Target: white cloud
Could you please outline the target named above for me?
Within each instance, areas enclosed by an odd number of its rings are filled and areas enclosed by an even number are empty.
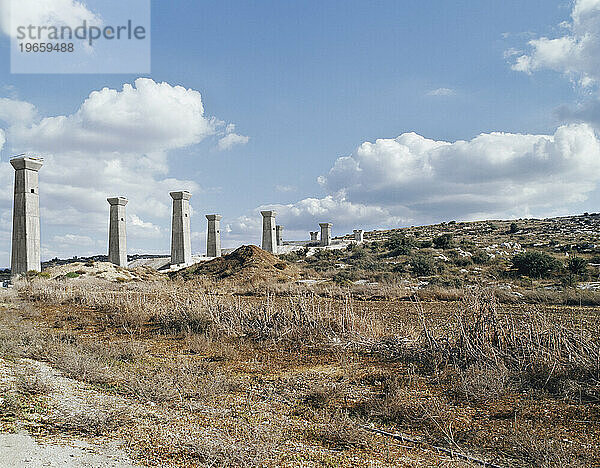
[[[34,142],[39,151],[92,151],[152,153],[158,153],[166,150],[185,147],[198,143],[208,136],[216,134],[217,120],[204,117],[204,110],[200,93],[180,86],[172,86],[167,83],[157,83],[150,79],[140,78],[135,81],[135,85],[125,84],[121,91],[107,88],[92,92],[76,113],[66,116],[48,117],[33,125],[27,126],[17,126],[12,129],[17,140]]]
[[[80,247],[78,246],[85,247],[93,246],[95,243],[91,237],[72,234],[67,234],[59,236],[54,236],[52,240],[53,244],[58,244]]]
[[[4,147],[5,141],[6,143],[6,138],[5,133],[1,128],[0,131],[0,153]]]
[[[333,223],[334,233],[339,234],[345,233],[352,229],[367,226],[391,226],[406,224],[409,220],[399,214],[395,215],[388,208],[377,206],[371,206],[347,201],[343,195],[329,196],[321,198],[307,198],[292,204],[276,204],[260,206],[248,215],[241,216],[234,221],[225,225],[223,237],[226,245],[236,245],[254,238],[256,243],[260,244],[262,217],[259,211],[266,210],[275,210],[277,214],[277,224],[285,226],[285,235],[287,239],[308,239],[308,231],[320,230],[318,223],[327,222]]]
[[[218,143],[218,148],[221,152],[229,149],[237,145],[243,145],[249,143],[249,137],[241,135],[234,133],[230,133],[220,139]]]
[[[31,24],[36,26],[53,25],[60,25],[77,26],[82,24],[84,20],[91,25],[97,25],[101,24],[101,18],[90,10],[83,1],[71,0],[0,0],[0,28],[5,35],[14,35],[17,31],[12,31],[11,24],[12,18],[12,25],[22,25],[26,26]]]
[[[279,192],[285,193],[292,192],[296,191],[297,189],[298,188],[292,185],[276,185],[275,189]]]
[[[443,88],[438,88],[427,92],[427,96],[436,97],[447,97],[456,95],[456,91],[453,89],[447,88],[441,87]]]
[[[144,221],[135,214],[130,214],[128,217],[128,222],[127,229],[129,233],[137,237],[148,238],[160,238],[162,235],[161,227],[151,222]]]
[[[394,139],[383,139],[363,143],[349,156],[338,158],[328,174],[319,178],[319,182],[329,195],[322,198],[308,198],[292,204],[263,206],[229,224],[227,234],[230,239],[242,239],[260,231],[260,209],[273,209],[277,211],[277,222],[285,226],[287,235],[305,239],[307,230],[318,230],[319,222],[333,222],[336,234],[347,233],[356,228],[381,228],[452,220],[464,220],[553,215],[564,211],[574,204],[585,200],[600,180],[600,143],[593,129],[588,124],[573,124],[558,128],[553,135],[538,135],[499,133],[482,134],[469,141],[446,142],[428,139],[414,133],[406,133]]]
[[[524,72],[529,74],[539,69],[549,69],[568,75],[580,85],[585,87],[597,84],[600,79],[600,0],[576,0],[573,5],[570,22],[561,23],[561,27],[566,30],[566,35],[554,38],[542,37],[529,41],[530,52],[518,57],[512,66],[513,70]]]
[[[147,245],[149,250],[164,244],[164,250],[168,251],[169,241],[166,226],[170,225],[171,199],[168,192],[175,190],[187,190],[198,193],[201,188],[196,181],[176,178],[169,175],[170,166],[168,156],[170,151],[192,146],[210,137],[216,137],[224,123],[215,118],[205,116],[201,94],[193,90],[145,79],[137,79],[134,86],[127,84],[120,90],[106,88],[91,93],[74,114],[39,118],[33,105],[19,101],[0,100],[0,118],[10,123],[5,130],[7,143],[15,153],[31,152],[44,158],[44,166],[40,172],[40,181],[42,228],[47,236],[59,235],[66,229],[74,235],[105,241],[108,225],[108,196],[124,196],[128,198],[129,243],[133,250]],[[0,233],[10,232],[13,169],[7,161],[0,164]],[[60,250],[65,243],[46,247],[46,252],[53,255],[74,254],[73,246]],[[7,258],[7,252],[0,252],[0,260]]]
[[[494,215],[501,216],[525,215],[531,212],[550,212],[584,200],[600,180],[600,143],[591,126],[584,124],[559,127],[553,135],[531,135],[500,133],[482,134],[469,141],[446,142],[430,140],[413,133],[404,134],[395,139],[385,139],[364,143],[350,156],[339,158],[326,176],[319,179],[329,193],[342,196],[345,203],[358,204],[375,209],[385,209],[393,216],[399,216],[421,222],[452,218],[469,219]]]
[[[23,124],[28,124],[33,121],[36,115],[36,111],[35,106],[30,103],[13,99],[5,98],[0,98],[0,121],[3,121],[9,124],[14,124],[18,123]]]

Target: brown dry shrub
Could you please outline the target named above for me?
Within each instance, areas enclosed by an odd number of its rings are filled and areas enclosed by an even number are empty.
[[[322,411],[317,415],[318,423],[310,427],[306,430],[307,436],[312,439],[319,442],[325,446],[334,449],[367,448],[372,437],[359,427],[355,421],[344,411],[337,411],[333,413],[326,411]]]
[[[351,296],[348,292],[339,306],[312,293],[299,293],[289,297],[287,302],[277,301],[273,294],[266,293],[260,301],[244,301],[240,298],[205,293],[194,289],[183,283],[135,283],[121,285],[89,279],[68,283],[51,280],[35,279],[17,284],[20,294],[30,299],[56,304],[72,303],[92,308],[101,313],[100,318],[107,326],[128,334],[139,333],[150,327],[157,333],[172,334],[202,334],[212,337],[246,337],[256,341],[312,342],[345,339],[358,339],[383,333],[384,327],[374,311],[355,310]]]
[[[385,357],[392,356],[402,361],[414,363],[427,375],[438,375],[453,369],[459,375],[457,391],[470,392],[465,383],[476,383],[479,378],[479,386],[494,385],[495,389],[488,387],[486,391],[491,397],[501,394],[509,382],[522,390],[533,389],[543,390],[555,395],[566,396],[580,400],[595,401],[600,400],[600,341],[590,330],[573,323],[559,323],[538,312],[518,314],[499,314],[494,296],[488,290],[471,290],[466,295],[460,307],[447,323],[439,324],[420,311],[422,327],[420,336],[415,340],[398,340],[383,347],[379,344],[372,349],[376,352],[385,350]],[[569,396],[567,390],[578,384],[580,392]]]
[[[49,419],[50,425],[61,432],[70,432],[87,434],[95,436],[105,435],[132,421],[132,415],[128,408],[121,406],[116,406],[111,402],[103,402],[99,404],[91,400],[81,405],[58,405],[53,408],[51,417]]]

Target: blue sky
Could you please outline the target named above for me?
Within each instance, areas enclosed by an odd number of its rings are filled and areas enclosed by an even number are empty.
[[[596,28],[595,14],[600,7],[595,0],[563,1],[494,1],[462,2],[428,1],[174,1],[152,3],[152,73],[148,75],[10,75],[10,37],[0,36],[0,97],[34,105],[36,118],[27,122],[0,122],[7,138],[1,153],[5,183],[12,181],[6,162],[14,152],[27,149],[68,165],[71,158],[109,162],[105,149],[62,147],[73,127],[64,128],[52,145],[35,142],[40,119],[75,115],[92,91],[108,88],[118,92],[141,77],[200,92],[205,118],[216,117],[221,127],[161,148],[163,168],[155,173],[167,206],[169,180],[194,183],[194,251],[204,251],[205,213],[222,213],[226,247],[260,240],[258,207],[275,206],[288,237],[304,238],[319,222],[334,221],[334,235],[358,228],[382,228],[455,219],[538,216],[597,210],[599,197],[595,178],[584,177],[582,190],[572,187],[596,165],[594,106],[598,98],[593,63],[583,66],[581,57],[548,58],[537,38],[578,38],[578,28]],[[93,207],[104,188],[90,173],[90,189],[99,193],[88,202],[44,195],[44,172],[51,172],[46,165],[40,174],[44,257],[80,255],[105,251],[108,204]],[[130,251],[169,252],[169,216],[165,210],[138,214],[143,192],[127,208],[138,220],[139,230],[130,229]],[[0,224],[0,264],[6,264],[10,242],[10,186],[0,204],[5,213]],[[65,202],[74,215],[91,209],[97,216],[86,225],[59,222]],[[77,187],[85,173],[79,170],[76,175],[47,174],[55,188],[61,184]],[[442,145],[392,139],[412,131],[428,141],[453,143],[464,139],[468,145]],[[561,149],[546,148],[548,140],[583,142],[570,147],[573,153],[556,155]],[[230,132],[249,140],[219,151],[218,141]],[[491,197],[507,186],[525,188],[517,197],[513,188],[502,200]],[[109,187],[131,197],[137,188],[125,183]],[[450,160],[470,177],[444,169]],[[509,136],[491,137],[492,132],[529,135],[523,139]],[[520,68],[514,64],[520,55],[532,59]],[[72,0],[45,0],[67,6]],[[555,134],[562,125],[570,125],[565,134]],[[152,151],[141,146],[130,153]],[[127,168],[135,180],[136,165]],[[365,141],[374,145],[358,151]],[[584,85],[581,76],[593,77]],[[546,149],[536,154],[541,141]],[[590,106],[585,117],[579,111]],[[24,125],[28,132],[14,130]],[[425,196],[429,186],[434,195]]]

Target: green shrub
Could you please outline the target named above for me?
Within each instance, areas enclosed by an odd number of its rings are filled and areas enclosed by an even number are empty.
[[[68,272],[65,276],[65,277],[70,279],[77,278],[80,276],[78,273],[74,272]]]
[[[278,255],[280,259],[291,263],[294,263],[305,258],[305,255],[303,255],[303,251],[296,251],[285,254]]]
[[[452,234],[446,233],[434,238],[433,243],[436,248],[443,249],[448,249],[452,247],[453,245],[453,238]]]
[[[473,254],[472,261],[476,264],[482,265],[490,262],[490,258],[489,254],[486,251],[482,249],[477,249]]]
[[[356,272],[352,270],[345,270],[335,274],[332,279],[335,284],[342,285],[346,285],[350,284],[358,279],[358,276]]]
[[[404,234],[399,233],[395,233],[384,243],[384,247],[390,252],[389,256],[410,255],[415,243],[413,238],[405,236]]]
[[[440,268],[437,268],[434,258],[428,255],[415,255],[410,261],[411,271],[414,276],[430,276],[436,274]]]
[[[585,280],[588,276],[588,261],[581,257],[574,256],[570,258],[565,266],[565,273],[566,273],[562,279],[563,285],[569,286],[573,286],[580,280]]]
[[[520,275],[535,278],[548,278],[562,267],[559,261],[547,253],[534,251],[528,252],[517,254],[512,258],[512,265],[517,270]]]
[[[567,270],[572,274],[578,277],[586,277],[588,268],[587,266],[587,262],[584,258],[575,256],[570,258],[567,263]]]

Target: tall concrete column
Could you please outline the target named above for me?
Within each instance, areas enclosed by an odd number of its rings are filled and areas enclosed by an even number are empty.
[[[189,201],[192,195],[187,191],[179,191],[175,192],[170,192],[173,202],[172,227],[171,252],[171,264],[186,264],[191,263],[191,243],[190,220],[190,210]]]
[[[220,221],[223,217],[215,214],[213,215],[206,215],[208,222],[207,245],[207,257],[221,257],[221,244]]]
[[[12,242],[11,271],[12,276],[25,273],[32,270],[41,272],[40,247],[40,228],[38,172],[44,163],[41,159],[26,157],[20,157],[10,160],[11,164],[15,170],[14,197]]]
[[[359,243],[362,243],[364,240],[364,231],[362,230],[354,230],[354,240]]]
[[[318,241],[318,238],[319,232],[317,231],[312,232],[311,230],[310,235],[310,240],[313,241]]]
[[[331,241],[332,235],[331,233],[332,225],[331,223],[320,223],[319,225],[321,228],[321,236],[320,245],[323,246],[327,246],[331,245]]]
[[[277,252],[276,225],[275,216],[276,218],[276,211],[261,211],[263,218],[262,248],[264,250],[276,254]]]
[[[110,206],[109,239],[108,258],[109,262],[122,267],[127,267],[128,264],[127,259],[126,224],[126,207],[128,200],[123,197],[106,198]]]
[[[284,228],[283,226],[277,225],[276,228],[276,242],[277,246],[282,246],[283,244],[283,240],[282,235]]]

